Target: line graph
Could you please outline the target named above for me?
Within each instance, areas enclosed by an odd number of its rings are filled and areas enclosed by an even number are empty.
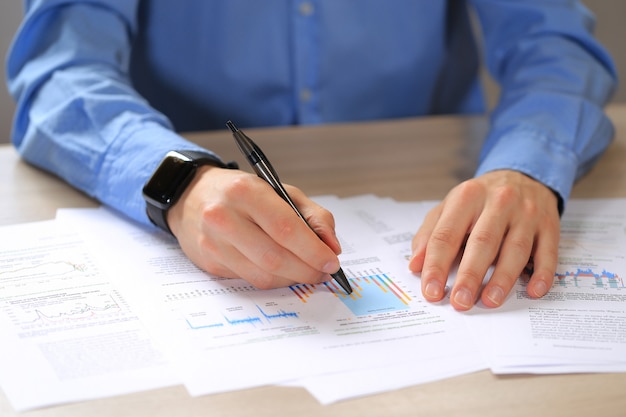
[[[71,278],[80,275],[86,275],[89,270],[88,264],[66,260],[50,260],[37,263],[30,263],[23,265],[13,265],[6,269],[0,271],[0,282],[5,285],[15,283],[22,283],[26,280],[44,280],[48,281],[64,277]]]
[[[624,279],[615,273],[610,272],[605,269],[596,272],[593,268],[578,268],[574,271],[566,271],[562,273],[556,273],[555,276],[556,280],[554,284],[563,287],[585,287],[608,288],[625,288]]]
[[[76,303],[73,307],[72,305],[65,307],[68,309],[46,313],[40,309],[36,309],[33,311],[36,316],[32,323],[40,322],[43,323],[55,323],[65,321],[71,321],[82,320],[100,315],[104,313],[120,312],[121,308],[117,302],[108,294],[102,305],[94,305],[87,303]]]
[[[246,325],[256,327],[269,325],[276,321],[282,321],[301,318],[297,311],[288,311],[275,305],[268,305],[264,307],[255,304],[255,310],[246,308],[245,306],[236,306],[230,307],[216,314],[214,311],[199,310],[185,314],[184,319],[190,329],[195,330],[217,328],[232,327]]]
[[[73,326],[88,322],[100,322],[123,317],[129,310],[124,300],[114,291],[103,291],[93,288],[70,291],[62,291],[15,299],[4,308],[6,314],[16,326],[25,331],[29,330],[62,326]]]

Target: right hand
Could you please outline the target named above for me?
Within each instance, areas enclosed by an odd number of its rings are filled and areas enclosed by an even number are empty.
[[[184,253],[200,268],[211,274],[228,278],[242,278],[258,288],[265,289],[288,286],[298,283],[316,284],[331,279],[329,274],[339,270],[340,245],[334,231],[334,220],[332,214],[309,199],[297,188],[285,184],[286,190],[315,233],[298,216],[293,210],[272,188],[269,184],[255,175],[243,171],[217,168],[207,166],[200,169],[177,203],[169,210],[167,219],[170,228],[178,240]]]

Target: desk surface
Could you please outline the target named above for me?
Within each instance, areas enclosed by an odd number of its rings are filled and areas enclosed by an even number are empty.
[[[300,416],[486,416],[623,416],[626,411],[626,373],[612,374],[494,376],[489,370],[322,407],[303,388],[265,387],[192,399],[181,386],[36,410],[18,415],[30,417],[105,417],[238,416]],[[250,129],[246,131],[270,156],[284,181],[298,186],[310,195],[334,194],[345,196],[371,193],[403,200],[442,199],[449,189],[473,173],[481,140],[487,128],[486,119],[477,117],[434,117],[369,123],[327,125],[317,127]],[[69,187],[61,181],[21,161],[11,146],[0,146],[0,225],[41,220],[52,219],[58,207],[96,207],[96,202]],[[607,109],[617,129],[616,138],[597,166],[576,184],[572,194],[572,198],[626,197],[626,105],[614,105]],[[190,139],[218,152],[225,159],[242,159],[228,131],[185,135]],[[18,416],[0,391],[0,417]]]

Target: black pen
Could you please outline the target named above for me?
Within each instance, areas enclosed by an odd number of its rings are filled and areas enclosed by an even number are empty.
[[[258,146],[247,136],[230,121],[226,123],[231,130],[239,148],[250,164],[258,176],[268,182],[280,197],[287,202],[302,220],[313,230],[291,199],[281,183],[276,172],[267,158]],[[353,290],[341,267],[338,271],[331,275],[347,294],[351,294]]]

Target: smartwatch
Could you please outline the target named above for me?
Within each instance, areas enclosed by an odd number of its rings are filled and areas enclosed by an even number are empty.
[[[197,151],[180,150],[168,152],[143,188],[143,196],[146,202],[146,212],[151,222],[160,228],[172,234],[167,222],[167,211],[176,203],[192,180],[198,168],[205,165],[231,169],[238,169],[237,162],[225,163],[217,157],[207,152]]]

